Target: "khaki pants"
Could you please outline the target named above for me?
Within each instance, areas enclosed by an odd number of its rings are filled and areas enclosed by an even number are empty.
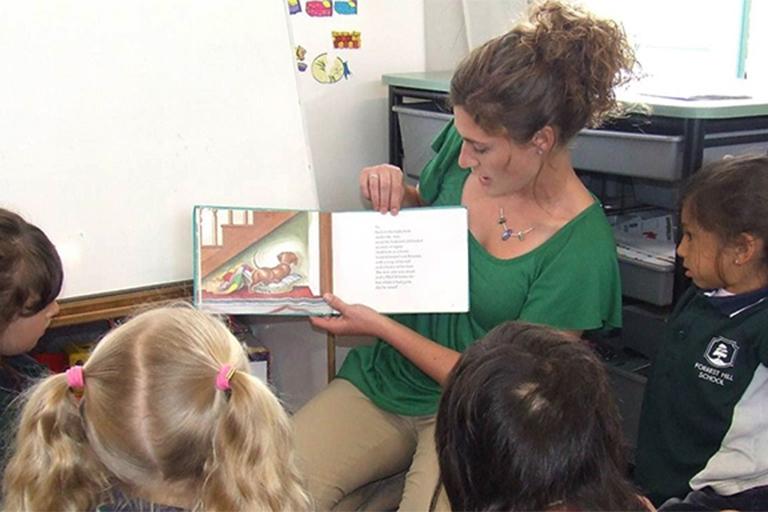
[[[408,417],[385,412],[375,405],[353,385],[344,379],[335,379],[321,392],[297,412],[294,417],[297,453],[309,490],[319,511],[344,509],[348,507],[369,511],[373,507],[378,510],[398,508],[403,511],[424,512],[428,511],[439,473],[434,443],[435,416]],[[400,498],[397,474],[406,472],[404,487]],[[390,496],[371,496],[385,488]],[[446,499],[438,502],[438,509],[445,509]]]

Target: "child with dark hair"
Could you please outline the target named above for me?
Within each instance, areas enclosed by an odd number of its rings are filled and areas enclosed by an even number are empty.
[[[585,510],[650,510],[649,503],[637,494],[624,475],[626,467],[619,416],[603,365],[590,349],[568,333],[537,325],[509,322],[494,329],[482,340],[467,349],[450,376],[440,403],[435,436],[441,479],[453,511]]]
[[[54,246],[42,231],[13,212],[0,208],[0,468],[4,460],[9,429],[15,418],[12,406],[13,399],[31,383],[32,379],[44,375],[44,368],[25,353],[34,348],[59,309],[56,299],[60,292],[63,276],[62,264]]]
[[[693,284],[679,300],[670,318],[646,389],[638,437],[636,479],[656,504],[661,506],[668,498],[705,509],[768,510],[768,249],[768,155],[748,156],[715,161],[693,175],[683,192],[681,217],[683,235],[677,251]]]

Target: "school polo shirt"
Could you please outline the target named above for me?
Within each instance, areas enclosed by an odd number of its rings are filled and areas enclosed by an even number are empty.
[[[724,307],[730,299],[720,301],[706,296],[694,287],[682,296],[670,318],[646,389],[640,424],[637,451],[636,481],[657,506],[669,497],[682,497],[691,491],[710,486],[720,495],[731,495],[751,488],[768,484],[768,326],[768,301],[765,296],[737,309]]]
[[[394,319],[426,337],[446,347],[461,352],[497,325],[508,320],[520,320],[572,330],[587,330],[608,326],[619,327],[621,323],[621,293],[615,244],[612,231],[598,203],[594,203],[569,222],[542,245],[522,256],[506,260],[495,258],[469,233],[469,263],[470,311],[466,313],[393,315]],[[357,347],[349,353],[338,375],[350,381],[379,407],[387,411],[408,416],[432,415],[436,412],[441,391],[440,386],[387,343],[380,340],[373,346]],[[450,124],[437,138],[433,146],[437,154],[421,174],[420,194],[427,203],[437,206],[461,204],[461,196],[469,171],[457,165],[462,139]]]

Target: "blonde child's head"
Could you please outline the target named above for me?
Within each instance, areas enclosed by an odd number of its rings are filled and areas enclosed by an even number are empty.
[[[49,239],[41,230],[13,212],[0,208],[0,355],[16,355],[32,349],[43,334],[51,319],[58,311],[58,306],[55,300],[61,289],[63,274],[62,266],[58,253]]]
[[[126,495],[197,510],[307,510],[308,501],[294,465],[290,422],[279,401],[264,384],[249,374],[247,359],[238,341],[218,319],[190,307],[178,306],[152,310],[141,314],[109,333],[96,347],[82,369],[83,386],[78,385],[75,371],[48,377],[32,390],[25,404],[14,451],[3,480],[6,510],[88,510],[105,498],[104,489],[117,489]]]
[[[744,293],[768,286],[768,254],[765,249],[768,238],[768,155],[745,155],[712,162],[693,174],[687,183],[682,195],[681,223],[682,235],[678,250],[687,274],[700,289],[723,289],[735,293]]]

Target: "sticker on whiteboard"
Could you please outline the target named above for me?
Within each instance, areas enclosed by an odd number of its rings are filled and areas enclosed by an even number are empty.
[[[287,0],[287,2],[289,10],[289,14],[294,15],[301,12],[302,11],[301,7],[300,0]]]
[[[316,17],[323,17],[332,16],[332,4],[330,0],[312,0],[306,2],[305,5],[306,11],[309,16]]]
[[[334,9],[338,14],[343,15],[357,15],[357,8],[358,0],[338,0],[334,2]]]
[[[351,73],[349,69],[348,64],[339,57],[330,56],[326,53],[322,53],[315,58],[312,63],[312,74],[317,82],[325,84],[331,84],[340,81],[342,78],[347,79]]]
[[[308,66],[305,60],[307,52],[305,48],[299,45],[295,49],[295,55],[297,62],[297,67],[299,72],[305,72]]]
[[[359,49],[361,44],[361,33],[358,31],[332,31],[333,48],[338,49]]]

